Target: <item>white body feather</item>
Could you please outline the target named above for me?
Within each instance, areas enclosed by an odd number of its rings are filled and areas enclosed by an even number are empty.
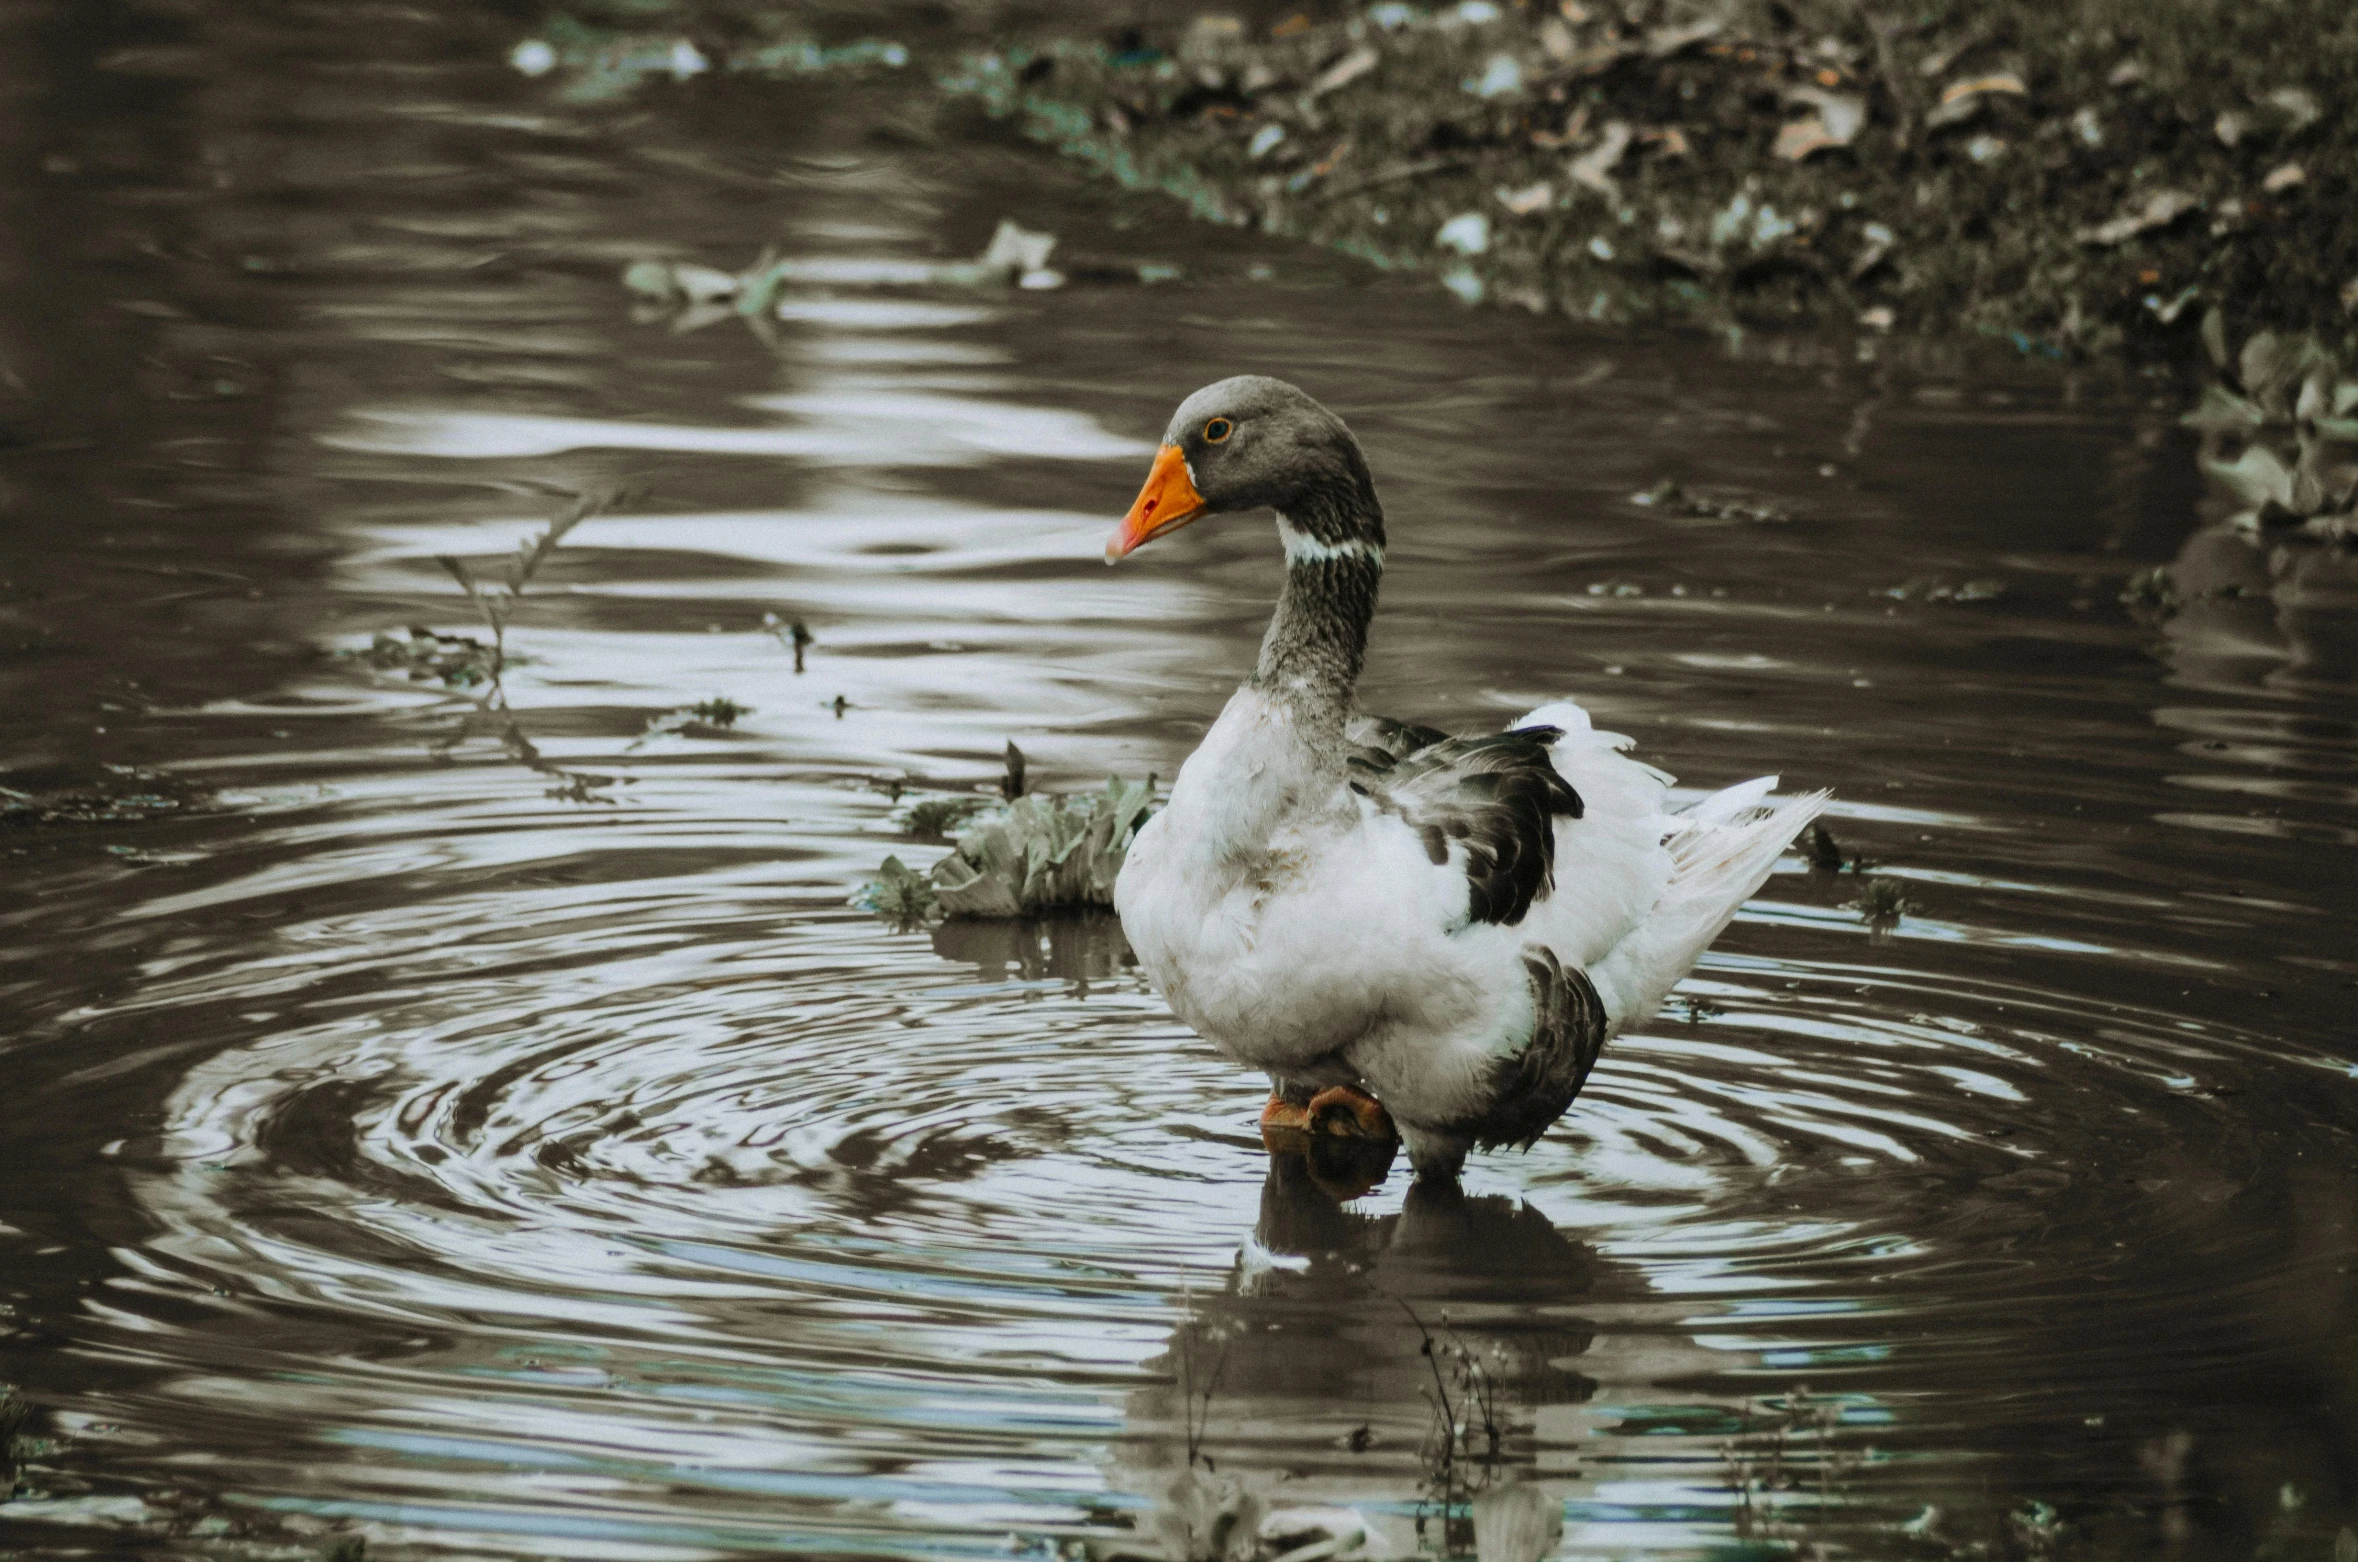
[[[1665,808],[1670,777],[1623,754],[1629,740],[1593,730],[1587,714],[1569,701],[1543,707],[1513,725],[1562,728],[1552,761],[1584,803],[1582,818],[1556,820],[1554,886],[1514,927],[1468,920],[1468,880],[1456,853],[1437,866],[1410,825],[1316,767],[1285,706],[1242,687],[1180,772],[1167,806],[1138,833],[1116,887],[1116,907],[1141,965],[1181,1019],[1240,1063],[1300,1079],[1365,1085],[1408,1131],[1465,1119],[1485,1108],[1496,1061],[1530,1043],[1536,1018],[1524,951],[1535,944],[1588,975],[1616,1031],[1649,1017],[1825,803],[1820,793],[1763,806],[1774,777],[1738,784],[1676,815]]]

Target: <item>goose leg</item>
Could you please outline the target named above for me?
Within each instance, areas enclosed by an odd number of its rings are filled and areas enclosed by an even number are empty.
[[[1386,1141],[1396,1140],[1398,1136],[1387,1110],[1373,1096],[1346,1084],[1319,1089],[1290,1081],[1273,1081],[1273,1092],[1260,1117],[1263,1144],[1273,1151],[1298,1151],[1312,1137],[1347,1137]]]
[[[1272,1093],[1261,1117],[1262,1140],[1273,1161],[1273,1174],[1286,1174],[1289,1163],[1299,1160],[1308,1180],[1332,1199],[1343,1203],[1365,1194],[1383,1182],[1401,1146],[1387,1112],[1373,1097],[1350,1086],[1322,1087],[1313,1082],[1272,1076]]]

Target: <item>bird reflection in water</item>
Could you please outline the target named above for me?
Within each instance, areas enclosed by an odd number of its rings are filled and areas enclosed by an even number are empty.
[[[1092,984],[1104,984],[1135,964],[1117,918],[1108,911],[1021,920],[950,919],[932,928],[933,951],[943,959],[974,966],[981,981],[996,983],[1011,980],[1071,983],[1084,995]]]
[[[1585,1403],[1598,1385],[1571,1367],[1590,1347],[1596,1330],[1565,1311],[1598,1298],[1609,1267],[1590,1249],[1565,1237],[1537,1210],[1515,1198],[1467,1194],[1454,1183],[1415,1182],[1397,1214],[1364,1214],[1345,1200],[1386,1177],[1394,1144],[1340,1138],[1270,1155],[1257,1224],[1221,1294],[1196,1300],[1163,1356],[1147,1364],[1163,1381],[1131,1396],[1117,1484],[1160,1499],[1151,1526],[1162,1532],[1185,1527],[1168,1509],[1217,1496],[1261,1527],[1264,1547],[1284,1528],[1286,1512],[1314,1504],[1353,1504],[1377,1553],[1463,1546],[1470,1537],[1464,1503],[1488,1487],[1574,1475],[1569,1458],[1539,1425],[1542,1407]],[[1543,1486],[1526,1496],[1552,1520],[1561,1496]],[[1472,1422],[1451,1468],[1448,1420]],[[1478,1374],[1489,1413],[1469,1393],[1469,1369]]]

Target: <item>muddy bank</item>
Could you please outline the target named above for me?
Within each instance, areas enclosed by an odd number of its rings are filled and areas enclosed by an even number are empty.
[[[1987,5],[1739,4],[1693,10],[1645,4],[1378,6],[996,28],[997,48],[908,16],[903,38],[819,36],[760,7],[705,0],[631,15],[571,12],[526,63],[569,72],[577,90],[621,90],[637,73],[889,71],[934,100],[934,123],[960,99],[1130,186],[1166,190],[1203,218],[1313,240],[1388,268],[1428,272],[1465,299],[1610,322],[1853,327],[1866,334],[1994,335],[2031,354],[2069,356],[2192,350],[2198,321],[2215,306],[2235,332],[2291,327],[2346,346],[2358,279],[2349,83],[2358,79],[2358,19],[2321,0],[2260,8]]]

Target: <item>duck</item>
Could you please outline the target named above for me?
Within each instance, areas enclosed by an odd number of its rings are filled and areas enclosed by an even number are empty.
[[[1108,565],[1205,517],[1272,510],[1287,572],[1255,665],[1179,770],[1164,804],[1132,839],[1114,887],[1114,906],[1137,963],[1178,1019],[1235,1063],[1269,1077],[1260,1138],[1273,1154],[1329,1135],[1403,1145],[1417,1181],[1454,1182],[1472,1150],[1531,1146],[1571,1108],[1611,1038],[1650,1017],[1829,800],[1827,791],[1776,798],[1777,776],[1742,781],[1674,811],[1670,775],[1630,755],[1630,739],[1597,729],[1575,700],[1548,702],[1497,732],[1463,736],[1359,712],[1354,701],[1385,564],[1386,518],[1360,444],[1342,419],[1292,383],[1243,374],[1198,389],[1172,414],[1138,496],[1105,545]]]

